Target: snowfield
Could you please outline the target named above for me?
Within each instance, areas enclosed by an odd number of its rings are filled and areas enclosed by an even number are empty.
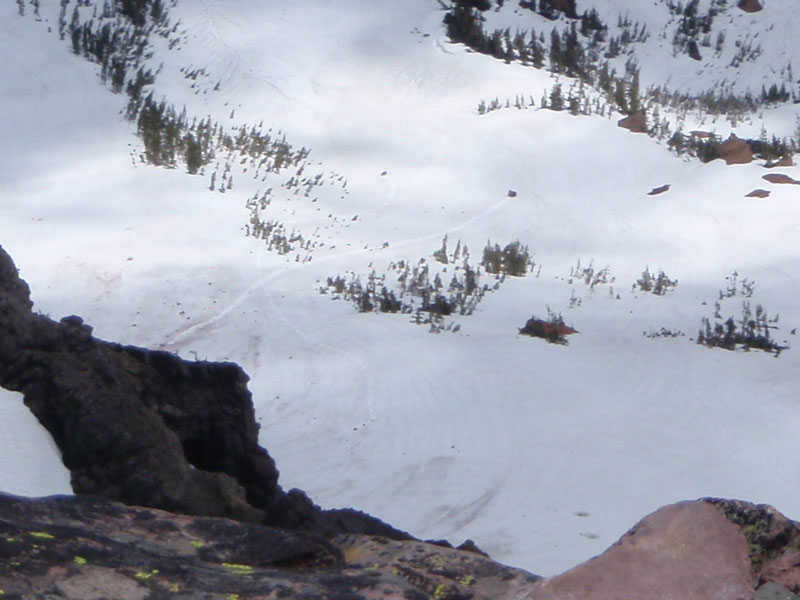
[[[78,313],[105,339],[173,351],[188,359],[235,360],[249,373],[263,444],[276,460],[284,488],[301,487],[323,507],[355,506],[423,538],[472,539],[495,559],[549,576],[601,552],[646,513],[673,501],[711,495],[770,503],[789,516],[800,515],[798,407],[800,356],[794,329],[800,326],[800,189],[766,183],[760,162],[736,166],[679,159],[653,140],[616,127],[621,115],[578,117],[536,108],[476,114],[480,100],[529,95],[537,101],[554,84],[548,73],[478,55],[446,40],[439,4],[432,0],[269,3],[255,0],[183,0],[169,11],[181,43],[155,38],[150,65],[161,68],[153,93],[201,119],[208,115],[226,126],[260,123],[283,132],[294,148],[310,148],[304,176],[323,174],[309,197],[283,186],[296,169],[254,180],[246,165],[232,164],[233,188],[223,193],[208,191],[213,164],[199,176],[143,164],[135,127],[120,114],[127,99],[101,86],[95,66],[72,54],[55,29],[59,2],[41,0],[41,22],[7,2],[0,11],[0,159],[0,241],[29,283],[36,309],[56,319]],[[468,247],[474,268],[488,239],[501,245],[516,239],[529,246],[537,267],[524,278],[510,277],[486,295],[473,315],[452,317],[461,330],[434,334],[401,314],[358,313],[352,303],[319,292],[330,276],[384,274],[392,282],[391,262],[425,260],[433,271],[445,268],[432,257],[444,238]],[[2,491],[24,494],[69,493],[68,476],[53,445],[15,393],[1,392]],[[743,300],[779,316],[771,335],[791,347],[779,355],[705,348],[694,343],[703,317],[712,319],[719,300],[721,317],[741,318]],[[273,187],[271,203],[261,212],[314,244],[282,256],[247,234],[248,199]],[[565,347],[516,334],[531,315],[546,317],[548,307],[579,331]],[[662,297],[633,288],[645,267],[679,281]],[[761,14],[730,16],[744,27],[770,27],[781,3],[773,0]],[[776,28],[766,51],[798,55],[796,39]],[[609,267],[606,282],[590,287],[575,273]],[[656,18],[665,7],[650,2],[635,18]],[[796,104],[775,109],[785,122],[796,116]],[[767,200],[743,197],[759,186],[773,193]],[[684,336],[647,338],[663,327]],[[205,74],[191,80],[180,71],[203,68]],[[672,188],[658,197],[646,193],[664,183]],[[800,168],[778,170],[799,179]],[[726,292],[736,271],[736,295]],[[756,282],[750,297],[741,280]],[[608,12],[625,3],[606,1]],[[673,84],[683,67],[676,60]]]

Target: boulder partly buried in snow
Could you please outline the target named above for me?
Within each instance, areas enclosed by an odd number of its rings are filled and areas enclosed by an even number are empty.
[[[783,184],[800,185],[800,181],[793,178],[788,175],[780,173],[772,173],[763,176],[763,179],[771,183],[776,184]]]
[[[754,157],[752,150],[745,140],[741,139],[732,134],[729,139],[719,144],[716,149],[717,156],[725,161],[727,165],[740,164],[747,164],[753,161]]]
[[[758,188],[749,193],[744,197],[766,198],[770,196],[771,192],[760,188]]]
[[[653,196],[662,194],[666,192],[671,188],[671,184],[667,184],[653,188],[649,193],[648,191],[648,195]]]
[[[648,129],[646,119],[642,112],[637,112],[618,121],[618,126],[629,130],[635,133],[647,133]]]
[[[519,333],[521,334],[544,339],[552,343],[567,344],[565,336],[578,333],[577,330],[565,324],[560,318],[553,320],[544,320],[533,317],[528,320],[523,328],[519,329]]]
[[[737,5],[739,9],[749,13],[754,13],[763,10],[763,7],[760,0],[739,0]]]
[[[765,165],[766,168],[778,168],[791,167],[795,166],[795,164],[792,156],[787,154],[783,156],[778,160],[773,162],[773,161],[768,162]]]

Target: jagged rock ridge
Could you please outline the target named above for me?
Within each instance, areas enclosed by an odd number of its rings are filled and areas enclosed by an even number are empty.
[[[404,540],[410,536],[356,510],[321,511],[299,489],[285,493],[278,483],[278,471],[267,451],[258,445],[258,430],[245,372],[233,363],[188,362],[166,352],[148,350],[96,340],[79,316],[64,317],[59,323],[33,312],[29,291],[8,254],[0,246],[0,386],[23,393],[28,407],[52,436],[62,453],[65,466],[70,470],[73,490],[79,494],[92,494],[134,505],[146,506],[193,515],[226,517],[238,520],[327,533],[350,532],[373,533]]]

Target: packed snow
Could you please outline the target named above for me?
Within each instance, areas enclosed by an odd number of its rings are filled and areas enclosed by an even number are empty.
[[[213,163],[200,176],[143,164],[135,127],[121,116],[127,99],[101,86],[95,66],[72,54],[54,29],[59,2],[41,0],[41,20],[19,16],[12,2],[0,9],[0,139],[5,141],[0,170],[0,240],[31,287],[36,310],[56,318],[79,313],[101,338],[173,351],[188,359],[235,360],[249,373],[262,442],[279,464],[282,486],[303,488],[322,507],[356,506],[422,538],[472,539],[496,559],[544,575],[556,574],[602,551],[642,516],[666,503],[709,495],[769,503],[790,516],[800,515],[797,388],[800,366],[793,329],[800,326],[798,226],[800,197],[797,186],[767,184],[761,163],[735,166],[677,158],[655,140],[616,127],[621,115],[581,117],[539,109],[475,112],[481,99],[529,94],[537,100],[554,82],[546,72],[481,56],[446,40],[439,3],[429,0],[267,3],[250,0],[191,0],[169,10],[181,43],[155,38],[150,64],[162,67],[153,92],[200,119],[207,115],[227,126],[263,123],[283,132],[292,146],[311,148],[304,175],[323,174],[310,198],[282,186],[295,169],[260,180],[233,164],[234,187],[225,194],[208,190]],[[468,316],[453,316],[460,330],[431,333],[402,314],[358,313],[352,303],[319,292],[330,276],[388,274],[391,262],[424,260],[447,281],[456,268],[433,260],[446,235],[449,247],[467,244],[475,267],[488,240],[501,245],[516,239],[529,246],[537,267],[525,277],[509,277]],[[27,494],[69,493],[68,476],[52,443],[14,393],[2,392],[3,490]],[[779,355],[705,348],[694,343],[703,316],[741,317],[743,301],[762,305],[776,321],[771,335],[790,346]],[[248,199],[270,187],[275,189],[263,215],[315,242],[311,249],[280,256],[246,233]],[[517,334],[531,315],[545,317],[549,308],[578,330],[564,347]],[[679,281],[665,296],[644,293],[633,285],[647,267]],[[608,267],[606,282],[588,286],[579,274]],[[758,186],[773,192],[767,200],[743,197]],[[181,69],[205,69],[200,84],[182,75]],[[646,195],[662,183],[672,186],[663,196]],[[682,336],[648,338],[663,327]],[[772,14],[767,10],[746,19],[757,24]],[[800,179],[796,166],[779,170]]]

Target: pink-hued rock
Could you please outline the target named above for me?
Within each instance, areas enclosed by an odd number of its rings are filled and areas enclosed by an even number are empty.
[[[762,568],[759,574],[759,582],[773,582],[795,593],[800,591],[800,552],[792,552],[779,557],[765,564]]]
[[[779,173],[772,174],[763,175],[763,179],[771,183],[776,184],[789,184],[800,185],[800,181],[796,180],[788,175]]]
[[[533,600],[750,600],[754,591],[747,543],[739,527],[730,522],[712,505],[698,501],[667,506],[646,517],[604,553],[556,577],[540,582],[526,599]]]

